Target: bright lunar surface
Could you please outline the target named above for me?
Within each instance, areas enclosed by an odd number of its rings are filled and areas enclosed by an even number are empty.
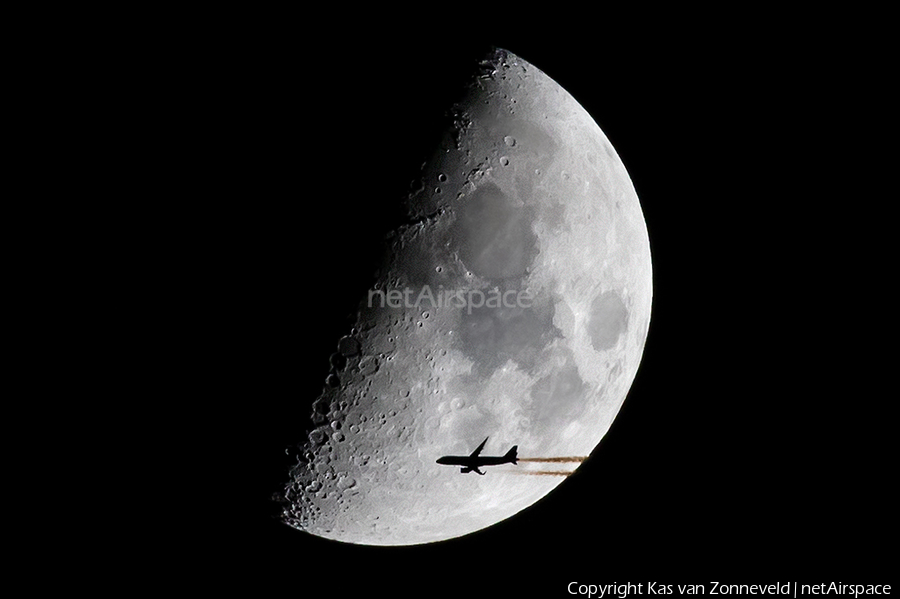
[[[589,455],[610,427],[636,374],[649,326],[652,290],[649,240],[639,201],[623,163],[591,116],[559,85],[525,60],[500,49],[485,58],[465,97],[454,109],[455,121],[408,195],[409,223],[393,232],[377,283],[360,301],[357,322],[339,342],[331,361],[336,368],[313,406],[315,428],[301,444],[301,454],[284,492],[283,520],[291,526],[329,539],[373,545],[404,545],[438,541],[464,535],[508,518],[542,498],[566,478],[559,465],[541,459]],[[434,463],[443,455],[468,455],[487,437],[483,455],[502,455],[515,444],[522,462],[484,468],[485,476]]]

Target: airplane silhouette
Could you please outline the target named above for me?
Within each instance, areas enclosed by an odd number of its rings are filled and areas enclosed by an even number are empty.
[[[507,463],[511,463],[517,466],[517,446],[513,446],[504,456],[488,457],[480,457],[480,453],[484,447],[488,439],[487,438],[468,456],[445,456],[438,459],[436,463],[444,465],[453,465],[462,466],[459,472],[465,474],[473,471],[483,476],[485,473],[479,470],[480,466],[498,465]]]

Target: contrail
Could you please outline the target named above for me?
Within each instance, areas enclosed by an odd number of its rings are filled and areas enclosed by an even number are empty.
[[[526,475],[549,476],[562,476],[567,477],[574,473],[574,471],[508,471],[511,473],[518,475]]]
[[[570,456],[568,457],[560,457],[538,458],[518,458],[518,461],[523,462],[537,462],[558,463],[581,462],[588,458],[585,456]]]

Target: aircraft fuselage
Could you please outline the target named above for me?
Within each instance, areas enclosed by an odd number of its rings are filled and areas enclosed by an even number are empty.
[[[508,463],[517,464],[517,446],[513,446],[504,456],[481,456],[480,453],[488,439],[485,439],[472,454],[465,456],[444,456],[435,461],[439,464],[460,466],[460,472],[464,474],[473,471],[481,475],[485,474],[479,470],[480,467],[504,464]]]

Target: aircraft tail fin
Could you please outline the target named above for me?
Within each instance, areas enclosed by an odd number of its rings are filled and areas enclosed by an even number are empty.
[[[505,459],[517,465],[518,456],[517,455],[517,446],[513,446],[504,456]]]

